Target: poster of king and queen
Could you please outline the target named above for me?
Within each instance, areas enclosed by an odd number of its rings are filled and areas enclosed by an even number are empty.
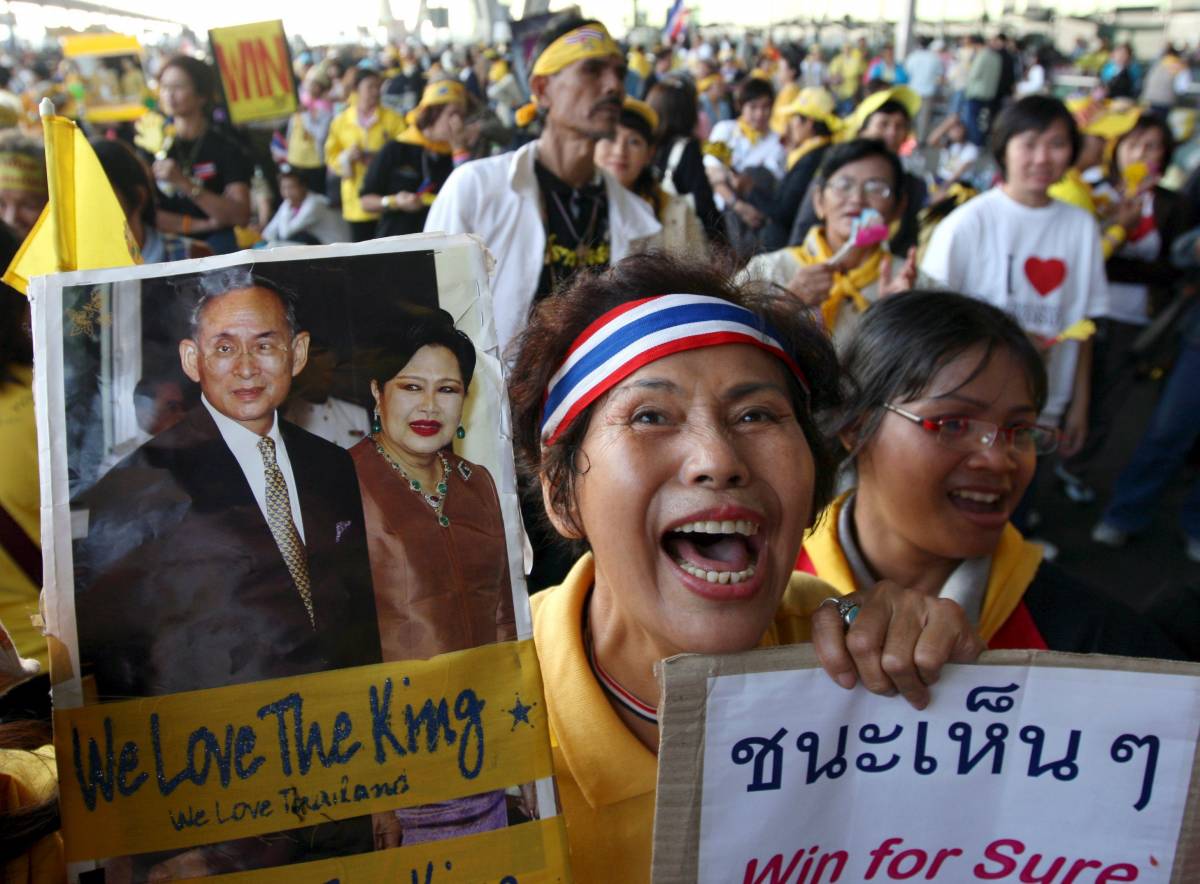
[[[345,246],[283,248],[177,263],[43,276],[32,283],[47,604],[64,841],[73,880],[119,882],[209,876],[266,881],[569,881],[564,830],[554,799],[549,738],[523,577],[523,541],[483,248],[471,238],[434,235]]]

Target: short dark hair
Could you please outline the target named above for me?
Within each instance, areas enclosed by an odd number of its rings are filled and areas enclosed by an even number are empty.
[[[299,330],[296,308],[297,297],[291,290],[259,272],[245,266],[236,266],[179,277],[169,281],[179,295],[192,298],[192,307],[189,317],[189,335],[196,340],[203,312],[210,303],[233,291],[254,288],[260,288],[275,294],[283,308],[290,335],[294,336]]]
[[[91,141],[92,147],[112,187],[130,207],[137,205],[140,193],[143,200],[140,216],[143,223],[148,227],[154,227],[156,216],[155,199],[157,190],[149,169],[132,148],[123,142],[115,139],[98,138]]]
[[[353,80],[353,86],[356,90],[360,84],[367,79],[373,77],[381,80],[382,76],[381,72],[375,68],[368,65],[360,65],[355,68]]]
[[[688,78],[669,76],[658,80],[647,95],[646,101],[659,115],[659,131],[656,136],[659,143],[665,145],[677,137],[691,137],[698,122],[698,101],[695,86]]]
[[[439,309],[432,313],[416,316],[406,323],[401,334],[387,340],[385,347],[369,356],[364,367],[369,380],[373,380],[381,389],[409,363],[417,352],[426,346],[440,346],[450,350],[455,357],[462,376],[464,391],[469,387],[476,365],[477,355],[473,344],[468,336],[456,328],[449,313]]]
[[[621,112],[619,119],[619,125],[637,132],[652,146],[656,143],[656,133],[651,130],[650,124],[644,115],[624,107]]]
[[[1170,165],[1176,146],[1174,135],[1170,126],[1162,116],[1149,111],[1144,111],[1139,116],[1133,127],[1118,138],[1113,148],[1113,175],[1117,174],[1115,158],[1118,149],[1123,141],[1132,135],[1153,129],[1158,129],[1162,135],[1164,146],[1163,168],[1157,171],[1161,173]]]
[[[1040,411],[1047,398],[1047,379],[1044,364],[1027,335],[1011,317],[994,306],[962,294],[946,291],[916,290],[879,301],[868,310],[841,349],[841,362],[844,374],[840,407],[828,413],[825,426],[831,441],[853,436],[849,457],[854,457],[877,431],[885,404],[920,397],[943,367],[973,347],[984,346],[984,356],[970,378],[982,371],[1000,348],[1012,352],[1022,367],[1034,406]]]
[[[216,77],[212,67],[203,61],[186,55],[174,55],[161,68],[158,75],[160,81],[163,74],[170,68],[176,68],[182,71],[190,80],[193,90],[201,100],[206,110],[210,109],[216,98]]]
[[[1008,106],[997,118],[990,137],[990,149],[1002,172],[1006,174],[1005,155],[1008,142],[1013,138],[1027,131],[1045,132],[1058,120],[1066,126],[1072,145],[1071,164],[1077,159],[1081,146],[1081,136],[1073,115],[1060,100],[1046,95],[1029,95]]]
[[[757,283],[737,284],[726,266],[682,261],[659,251],[630,256],[601,274],[579,273],[565,290],[540,302],[514,345],[515,357],[507,382],[513,419],[513,439],[519,468],[527,479],[534,510],[541,511],[541,477],[546,479],[551,489],[551,506],[565,518],[574,508],[576,481],[582,472],[578,458],[595,406],[586,408],[553,446],[542,447],[540,429],[546,388],[574,340],[590,323],[617,306],[649,296],[685,292],[716,297],[747,308],[772,327],[789,354],[803,369],[810,390],[807,394],[789,377],[789,387],[797,418],[812,451],[815,467],[813,517],[824,507],[832,496],[837,454],[820,432],[816,415],[837,403],[838,391],[836,357],[827,334],[803,311],[796,309],[793,300]]]
[[[893,115],[898,114],[903,116],[905,120],[911,122],[911,117],[907,108],[903,103],[895,99],[888,99],[870,113],[863,121],[861,128],[866,128],[870,119],[878,115]]]
[[[887,161],[892,172],[893,196],[898,200],[901,196],[900,191],[904,178],[903,168],[899,159],[881,140],[869,138],[858,138],[847,142],[835,145],[827,150],[816,173],[815,179],[819,188],[828,182],[842,167],[861,160],[873,157],[878,157]]]
[[[755,76],[746,76],[737,84],[735,95],[738,114],[747,103],[764,98],[768,98],[773,101],[775,97],[775,91],[771,81]]]

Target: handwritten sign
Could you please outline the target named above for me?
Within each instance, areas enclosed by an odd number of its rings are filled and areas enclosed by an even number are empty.
[[[988,654],[987,665],[946,667],[929,708],[918,712],[900,700],[840,689],[817,667],[810,648],[797,646],[722,658],[678,657],[664,664],[665,699],[654,857],[655,881],[802,884],[872,881],[1037,881],[1045,884],[1186,881],[1200,874],[1200,827],[1193,775],[1200,732],[1200,666],[1030,652]],[[702,759],[702,787],[693,780],[697,757]]]
[[[209,36],[231,120],[238,124],[254,121],[279,119],[295,112],[298,106],[290,55],[282,21],[277,20],[209,30]]]
[[[424,661],[385,664],[140,700],[63,710],[55,714],[56,748],[64,770],[59,789],[69,861],[210,843],[303,826],[317,819],[337,819],[475,794],[552,773],[542,703],[540,677],[531,640],[485,646]]]

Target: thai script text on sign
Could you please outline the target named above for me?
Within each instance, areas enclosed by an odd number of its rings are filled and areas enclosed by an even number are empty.
[[[839,689],[819,668],[712,675],[706,679],[702,788],[694,876],[667,880],[736,881],[746,884],[825,884],[866,881],[1038,881],[1047,884],[1172,881],[1183,830],[1200,724],[1200,677],[1194,673],[1157,673],[1054,666],[947,666],[928,709],[916,711],[901,700]],[[668,746],[672,722],[666,716],[663,743]]]

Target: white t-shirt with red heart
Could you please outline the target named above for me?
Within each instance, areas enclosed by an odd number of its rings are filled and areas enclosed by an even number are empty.
[[[1033,208],[1020,204],[996,187],[959,207],[936,227],[922,260],[921,273],[926,282],[984,300],[1008,312],[1032,336],[1051,339],[1080,319],[1105,315],[1109,301],[1098,225],[1091,214],[1075,206],[1055,200],[1045,207]],[[1042,418],[1049,420],[1061,419],[1071,399],[1079,344],[1069,341],[1052,346],[1048,358],[1049,394]]]

